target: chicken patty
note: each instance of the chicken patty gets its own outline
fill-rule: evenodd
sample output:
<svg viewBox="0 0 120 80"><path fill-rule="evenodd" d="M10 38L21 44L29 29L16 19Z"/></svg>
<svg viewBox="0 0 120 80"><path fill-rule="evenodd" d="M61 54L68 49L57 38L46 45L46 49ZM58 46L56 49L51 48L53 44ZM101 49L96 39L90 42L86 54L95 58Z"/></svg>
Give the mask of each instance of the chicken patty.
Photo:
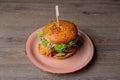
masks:
<svg viewBox="0 0 120 80"><path fill-rule="evenodd" d="M52 56L53 49L51 48L49 48L43 45L39 44L38 45L38 49L39 47L38 51L39 49L40 54L48 56Z"/></svg>

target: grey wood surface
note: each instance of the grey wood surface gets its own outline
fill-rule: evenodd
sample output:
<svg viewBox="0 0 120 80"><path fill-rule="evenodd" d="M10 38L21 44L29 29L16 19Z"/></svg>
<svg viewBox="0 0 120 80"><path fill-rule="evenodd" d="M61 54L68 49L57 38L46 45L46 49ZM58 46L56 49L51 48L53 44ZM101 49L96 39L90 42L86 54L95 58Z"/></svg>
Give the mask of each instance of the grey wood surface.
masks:
<svg viewBox="0 0 120 80"><path fill-rule="evenodd" d="M120 0L0 0L0 80L120 80ZM73 73L69 74L60 75L56 74L52 74L44 72L33 65L28 59L25 54L25 48L24 50L25 42L26 40L30 33L31 33L38 28L43 26L48 22L55 19L55 14L54 7L57 3L60 7L60 19L63 19L72 21L72 20L76 21L78 28L80 29L89 35L93 41L95 46L95 54L91 62L84 68L83 69Z"/></svg>

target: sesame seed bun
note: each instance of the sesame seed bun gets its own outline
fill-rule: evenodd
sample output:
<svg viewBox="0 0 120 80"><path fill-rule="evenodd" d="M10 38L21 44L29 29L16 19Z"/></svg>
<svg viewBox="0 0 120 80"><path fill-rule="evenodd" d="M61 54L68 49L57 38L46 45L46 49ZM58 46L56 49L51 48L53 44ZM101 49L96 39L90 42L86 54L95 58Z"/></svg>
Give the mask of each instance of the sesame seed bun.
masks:
<svg viewBox="0 0 120 80"><path fill-rule="evenodd" d="M44 38L50 42L55 44L66 43L74 39L75 39L75 38L77 35L77 29L75 25L71 22L63 20L59 20L59 26L57 26L57 24L56 20L54 21L52 21L45 25L43 29L43 32Z"/></svg>

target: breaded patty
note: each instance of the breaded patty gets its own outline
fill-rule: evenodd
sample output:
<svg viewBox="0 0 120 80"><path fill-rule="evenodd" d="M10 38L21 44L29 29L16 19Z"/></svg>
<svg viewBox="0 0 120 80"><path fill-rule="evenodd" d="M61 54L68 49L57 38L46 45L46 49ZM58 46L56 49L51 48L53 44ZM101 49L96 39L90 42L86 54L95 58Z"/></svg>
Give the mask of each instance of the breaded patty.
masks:
<svg viewBox="0 0 120 80"><path fill-rule="evenodd" d="M53 49L52 48L48 48L48 47L41 45L43 44L38 44L38 49L40 53L40 54L48 56L52 56Z"/></svg>

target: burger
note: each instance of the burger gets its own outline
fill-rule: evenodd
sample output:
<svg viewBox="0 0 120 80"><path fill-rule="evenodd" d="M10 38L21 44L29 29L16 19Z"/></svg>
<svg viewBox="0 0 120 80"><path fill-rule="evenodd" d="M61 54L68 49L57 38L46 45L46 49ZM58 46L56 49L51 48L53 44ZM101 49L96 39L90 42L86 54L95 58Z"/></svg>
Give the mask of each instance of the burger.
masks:
<svg viewBox="0 0 120 80"><path fill-rule="evenodd" d="M59 26L57 25L57 21L55 20L56 21L52 21L45 25L41 31L37 32L37 36L39 40L38 49L39 53L42 55L48 56L52 57L56 59L64 59L69 57L73 55L77 51L79 38L78 37L78 32L77 28L75 24L69 21L61 20L59 20Z"/></svg>

